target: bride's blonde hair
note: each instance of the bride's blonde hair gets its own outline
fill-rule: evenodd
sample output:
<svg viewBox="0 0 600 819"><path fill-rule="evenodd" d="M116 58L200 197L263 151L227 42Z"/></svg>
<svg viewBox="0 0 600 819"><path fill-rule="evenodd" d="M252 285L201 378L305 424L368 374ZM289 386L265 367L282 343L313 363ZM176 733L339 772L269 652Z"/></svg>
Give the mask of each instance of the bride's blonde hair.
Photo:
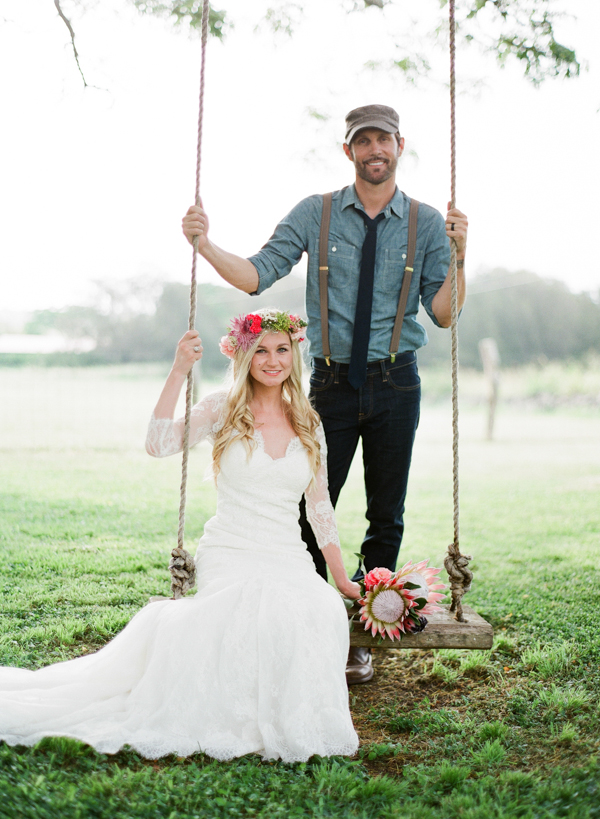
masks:
<svg viewBox="0 0 600 819"><path fill-rule="evenodd" d="M254 438L255 420L249 405L254 395L253 379L250 375L250 368L253 356L266 335L274 330L266 330L257 335L256 342L246 351L239 349L233 357L230 369L231 385L228 392L224 408L224 423L215 435L212 455L213 461L213 472L215 479L219 473L221 458L231 444L238 440L242 442L249 456L257 445ZM292 339L289 334L292 352L292 368L288 377L282 384L283 407L293 429L307 453L313 480L321 464L320 446L316 438L316 432L320 419L305 393L302 384L303 361L298 342ZM274 312L268 309L256 311L255 316Z"/></svg>

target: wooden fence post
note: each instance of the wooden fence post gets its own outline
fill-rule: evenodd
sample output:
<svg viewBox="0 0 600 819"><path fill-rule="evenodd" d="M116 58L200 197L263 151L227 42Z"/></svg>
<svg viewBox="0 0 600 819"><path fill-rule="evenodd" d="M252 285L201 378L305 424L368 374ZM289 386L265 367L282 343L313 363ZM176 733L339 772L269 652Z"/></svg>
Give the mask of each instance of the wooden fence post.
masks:
<svg viewBox="0 0 600 819"><path fill-rule="evenodd" d="M498 397L500 376L500 358L498 348L495 339L491 338L484 338L479 341L479 351L483 366L484 374L488 387L488 401L487 440L492 440L494 427L495 415Z"/></svg>

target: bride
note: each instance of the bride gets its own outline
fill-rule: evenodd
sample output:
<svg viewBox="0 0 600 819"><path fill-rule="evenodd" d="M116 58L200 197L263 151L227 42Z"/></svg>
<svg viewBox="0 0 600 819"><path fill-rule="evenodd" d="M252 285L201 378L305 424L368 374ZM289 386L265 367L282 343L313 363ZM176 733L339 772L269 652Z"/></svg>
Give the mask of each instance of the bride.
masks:
<svg viewBox="0 0 600 819"><path fill-rule="evenodd" d="M196 553L198 589L194 597L153 602L144 607L115 639L96 653L34 671L0 667L0 738L12 745L33 745L46 736L68 736L82 741L105 753L115 753L127 744L150 759L173 753L183 757L200 751L223 760L251 753L288 762L307 760L311 755L352 755L359 745L349 712L345 670L349 639L346 610L340 596L316 571L299 533L298 502L305 492L309 519L339 592L356 599L361 591L344 570L333 510L328 496L324 432L301 386L302 359L299 347L304 323L298 317L269 309L232 320L230 332L221 341L221 350L232 359L232 386L203 398L192 410L190 445L209 439L213 448L213 470L218 490L217 513L206 525ZM160 458L182 450L183 420L173 421L176 402L189 370L203 352L197 331L188 331L179 343L173 365L150 422L146 446L149 453Z"/></svg>

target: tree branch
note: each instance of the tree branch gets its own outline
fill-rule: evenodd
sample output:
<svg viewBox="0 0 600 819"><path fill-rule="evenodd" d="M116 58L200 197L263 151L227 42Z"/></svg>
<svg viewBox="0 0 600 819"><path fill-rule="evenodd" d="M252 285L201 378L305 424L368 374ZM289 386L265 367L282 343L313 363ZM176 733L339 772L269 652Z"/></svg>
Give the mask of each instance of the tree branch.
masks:
<svg viewBox="0 0 600 819"><path fill-rule="evenodd" d="M65 24L69 32L75 60L80 74L83 81L84 87L88 87L88 84L83 73L79 60L78 52L75 43L75 33L69 20L65 15L60 4L60 0L54 0L55 6L60 17Z"/></svg>

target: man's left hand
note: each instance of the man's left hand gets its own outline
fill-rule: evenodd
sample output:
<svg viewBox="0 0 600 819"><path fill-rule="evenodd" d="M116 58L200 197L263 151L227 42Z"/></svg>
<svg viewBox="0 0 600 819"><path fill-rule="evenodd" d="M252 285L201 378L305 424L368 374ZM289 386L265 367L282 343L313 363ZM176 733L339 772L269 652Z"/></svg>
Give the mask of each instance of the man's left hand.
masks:
<svg viewBox="0 0 600 819"><path fill-rule="evenodd" d="M466 215L456 208L450 208L450 203L448 203L448 210L445 224L447 236L456 242L457 254L457 259L464 259L466 252L468 221Z"/></svg>

